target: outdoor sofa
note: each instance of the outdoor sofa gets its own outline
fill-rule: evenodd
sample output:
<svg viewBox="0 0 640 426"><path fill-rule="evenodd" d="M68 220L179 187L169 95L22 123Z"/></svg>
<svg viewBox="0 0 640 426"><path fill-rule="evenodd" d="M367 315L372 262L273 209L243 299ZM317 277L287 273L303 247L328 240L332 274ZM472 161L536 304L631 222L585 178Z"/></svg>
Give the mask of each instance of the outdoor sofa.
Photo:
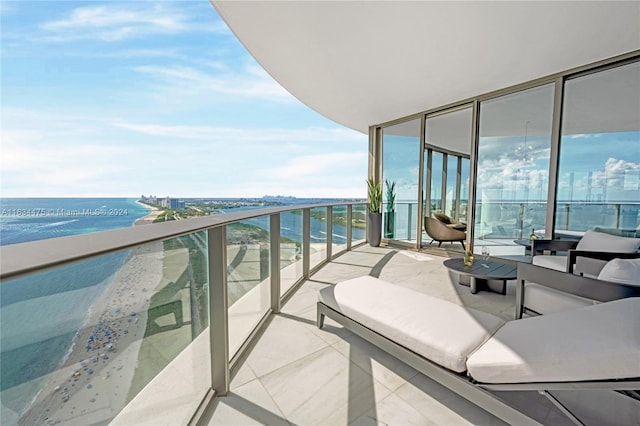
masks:
<svg viewBox="0 0 640 426"><path fill-rule="evenodd" d="M519 411L489 391L535 390L544 395L576 423L580 420L549 393L556 390L593 389L627 390L640 389L640 335L636 325L640 323L640 298L628 298L553 314L506 322L491 314L464 307L369 276L362 276L319 291L317 307L317 326L322 329L325 315L436 381L510 424L539 424L536 420Z"/></svg>
<svg viewBox="0 0 640 426"><path fill-rule="evenodd" d="M589 276L594 278L598 276L600 271L608 261L617 258L635 258L640 250L640 238L613 235L603 230L587 230L584 235L578 241L570 240L532 240L531 252L532 256L532 264L550 269ZM565 251L566 255L557 254Z"/></svg>
<svg viewBox="0 0 640 426"><path fill-rule="evenodd" d="M640 253L635 253L634 258L626 259L617 258L608 261L595 278L555 270L525 263L518 263L517 272L516 297L516 306L515 319L521 319L524 314L533 315L544 315L629 297L640 297Z"/></svg>

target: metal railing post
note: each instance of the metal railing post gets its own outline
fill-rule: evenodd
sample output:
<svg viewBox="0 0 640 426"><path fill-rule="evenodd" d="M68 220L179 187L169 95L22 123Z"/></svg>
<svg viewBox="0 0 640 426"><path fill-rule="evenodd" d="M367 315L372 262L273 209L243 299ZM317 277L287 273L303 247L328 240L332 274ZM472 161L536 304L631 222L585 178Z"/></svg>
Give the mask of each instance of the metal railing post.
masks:
<svg viewBox="0 0 640 426"><path fill-rule="evenodd" d="M350 252L352 245L352 205L349 205L351 204L347 205L346 220L346 234L347 232L346 239L346 246L347 244L346 250Z"/></svg>
<svg viewBox="0 0 640 426"><path fill-rule="evenodd" d="M411 232L413 224L412 223L412 203L408 203L408 209L407 228L407 240L411 240Z"/></svg>
<svg viewBox="0 0 640 426"><path fill-rule="evenodd" d="M327 229L326 248L327 253L326 258L327 262L331 260L332 258L333 230L333 209L331 205L326 208L326 227Z"/></svg>
<svg viewBox="0 0 640 426"><path fill-rule="evenodd" d="M306 280L309 278L310 264L310 208L304 208L303 211L303 234L302 238L303 250L303 276Z"/></svg>
<svg viewBox="0 0 640 426"><path fill-rule="evenodd" d="M211 386L217 395L224 396L229 392L230 379L229 368L229 341L228 318L227 277L226 232L226 225L207 229L208 249L209 300L210 312L210 328Z"/></svg>
<svg viewBox="0 0 640 426"><path fill-rule="evenodd" d="M281 282L280 269L280 213L277 213L270 215L270 257L270 290L271 308L274 313L279 313L281 308L280 303Z"/></svg>

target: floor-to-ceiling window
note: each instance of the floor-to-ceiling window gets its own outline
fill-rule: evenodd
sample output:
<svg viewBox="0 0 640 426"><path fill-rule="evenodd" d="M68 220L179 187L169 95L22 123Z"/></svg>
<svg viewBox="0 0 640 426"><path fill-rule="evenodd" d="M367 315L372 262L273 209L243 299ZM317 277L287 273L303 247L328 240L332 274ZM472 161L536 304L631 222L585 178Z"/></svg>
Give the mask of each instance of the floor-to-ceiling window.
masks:
<svg viewBox="0 0 640 426"><path fill-rule="evenodd" d="M459 156L447 155L446 167L445 176L446 174L445 185L444 210L445 214L451 217L457 217L456 207L457 201L458 172L459 174L458 166Z"/></svg>
<svg viewBox="0 0 640 426"><path fill-rule="evenodd" d="M382 163L383 221L383 237L391 240L408 241L415 241L416 237L419 170L420 138L420 119L415 119L406 122L383 128Z"/></svg>
<svg viewBox="0 0 640 426"><path fill-rule="evenodd" d="M473 232L473 249L478 253L483 245L490 246L491 255L523 254L531 234L578 239L587 229L606 228L611 232L629 236L640 235L640 77L640 63L637 55L611 59L608 65L587 66L551 76L544 80L480 96L471 103L446 110L440 109L425 112L422 164L418 167L412 158L401 158L402 146L393 135L406 136L393 126L385 127L384 178L399 176L414 176L413 170L423 169L420 180L423 217L433 217L435 213L445 214L467 224L467 233ZM417 142L420 120L407 118L407 123L413 122L413 137ZM431 240L421 223L423 247ZM408 226L410 238L414 238L412 228ZM475 199L468 199L471 191Z"/></svg>
<svg viewBox="0 0 640 426"><path fill-rule="evenodd" d="M443 213L443 206L442 202L443 200L442 181L443 173L444 153L438 152L432 150L430 155L431 159L431 167L429 171L430 180L430 189L431 187L429 203L431 213Z"/></svg>
<svg viewBox="0 0 640 426"><path fill-rule="evenodd" d="M596 227L608 228L624 235L634 235L640 227L640 62L630 64L569 79L565 83L561 142L560 146L555 219L555 233L557 237L581 235L585 231Z"/></svg>
<svg viewBox="0 0 640 426"><path fill-rule="evenodd" d="M433 214L443 214L456 221L466 222L469 186L469 157L472 141L472 108L466 105L452 110L427 115L425 125L425 141L423 198L424 202L423 211L425 217L439 216ZM423 246L430 246L430 242L438 239L428 234L423 226ZM447 248L462 249L458 242L443 247Z"/></svg>
<svg viewBox="0 0 640 426"><path fill-rule="evenodd" d="M479 138L477 162L474 250L479 251L482 244L491 246L492 254L501 254L504 246L513 245L514 240L527 239L533 230L544 234L547 201L553 108L554 83L540 86L480 102L479 121Z"/></svg>

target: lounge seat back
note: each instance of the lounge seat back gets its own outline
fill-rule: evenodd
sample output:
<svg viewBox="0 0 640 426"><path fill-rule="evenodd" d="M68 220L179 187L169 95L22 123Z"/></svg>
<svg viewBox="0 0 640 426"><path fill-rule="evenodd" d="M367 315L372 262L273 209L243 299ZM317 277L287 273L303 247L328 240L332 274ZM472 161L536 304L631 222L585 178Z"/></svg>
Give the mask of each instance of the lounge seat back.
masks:
<svg viewBox="0 0 640 426"><path fill-rule="evenodd" d="M567 311L508 322L486 343L470 356L467 364L469 375L479 382L488 383L567 382L639 378L640 374L640 298L628 298Z"/></svg>

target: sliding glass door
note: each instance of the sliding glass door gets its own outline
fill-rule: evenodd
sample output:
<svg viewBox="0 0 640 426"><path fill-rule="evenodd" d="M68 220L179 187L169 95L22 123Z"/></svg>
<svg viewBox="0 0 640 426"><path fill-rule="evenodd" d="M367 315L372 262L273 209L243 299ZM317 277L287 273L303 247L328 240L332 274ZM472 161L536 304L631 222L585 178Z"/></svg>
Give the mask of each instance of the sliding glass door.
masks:
<svg viewBox="0 0 640 426"><path fill-rule="evenodd" d="M552 119L553 111L554 83L540 86L481 102L479 112L479 136L477 162L474 251L479 251L481 245L490 245L492 254L508 254L515 240L528 239L532 232L544 234L546 223L546 212L549 176Z"/></svg>
<svg viewBox="0 0 640 426"><path fill-rule="evenodd" d="M562 134L560 148L557 199L555 214L555 237L577 238L586 230L595 228L622 235L633 236L640 235L640 63L637 62L619 67L566 80L565 89Z"/></svg>
<svg viewBox="0 0 640 426"><path fill-rule="evenodd" d="M418 195L421 119L415 119L406 122L383 128L382 133L382 181L383 203L383 226L382 235L385 239L409 242L415 242L416 238Z"/></svg>
<svg viewBox="0 0 640 426"><path fill-rule="evenodd" d="M469 188L469 155L472 144L472 109L469 105L449 111L440 112L426 116L425 135L423 201L423 223L429 218L436 218L458 222L466 223ZM431 247L430 241L439 242L437 235L430 235L423 224L423 247ZM458 242L453 243L444 241L442 247L446 249L461 250L461 246ZM464 225L458 225L460 229L464 229Z"/></svg>

